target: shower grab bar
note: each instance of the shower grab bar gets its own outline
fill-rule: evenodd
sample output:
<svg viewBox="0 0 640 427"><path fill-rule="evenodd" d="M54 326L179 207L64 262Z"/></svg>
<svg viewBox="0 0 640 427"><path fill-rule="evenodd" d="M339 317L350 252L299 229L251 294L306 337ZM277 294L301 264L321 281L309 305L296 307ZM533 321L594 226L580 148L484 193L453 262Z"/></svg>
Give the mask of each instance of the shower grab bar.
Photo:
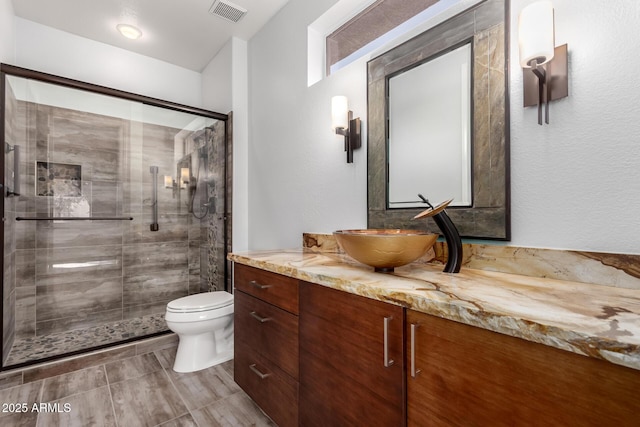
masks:
<svg viewBox="0 0 640 427"><path fill-rule="evenodd" d="M81 221L99 220L104 221L132 220L135 219L132 217L16 217L15 220L18 221L29 221L50 220Z"/></svg>
<svg viewBox="0 0 640 427"><path fill-rule="evenodd" d="M158 194L157 190L158 180L158 166L150 166L150 172L152 176L152 222L150 225L150 231L154 232L159 230L158 217Z"/></svg>

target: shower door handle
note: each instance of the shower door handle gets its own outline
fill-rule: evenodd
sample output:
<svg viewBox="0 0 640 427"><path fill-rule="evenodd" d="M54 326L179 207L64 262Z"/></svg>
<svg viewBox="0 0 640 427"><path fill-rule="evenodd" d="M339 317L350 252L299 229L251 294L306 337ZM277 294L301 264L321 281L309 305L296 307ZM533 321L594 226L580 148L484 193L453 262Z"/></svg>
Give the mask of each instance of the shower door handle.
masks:
<svg viewBox="0 0 640 427"><path fill-rule="evenodd" d="M6 147L5 152L8 153L13 151L14 168L13 173L13 189L7 187L7 197L12 196L20 196L20 177L19 173L20 163L20 146L16 144L12 146L6 142Z"/></svg>

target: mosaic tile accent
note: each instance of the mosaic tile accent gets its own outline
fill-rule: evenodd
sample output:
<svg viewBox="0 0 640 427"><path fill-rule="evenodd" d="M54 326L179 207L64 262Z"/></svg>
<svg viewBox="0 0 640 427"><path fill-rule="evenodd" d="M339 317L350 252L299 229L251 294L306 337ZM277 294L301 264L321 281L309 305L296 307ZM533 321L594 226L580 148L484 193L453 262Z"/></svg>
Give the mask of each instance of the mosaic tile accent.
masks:
<svg viewBox="0 0 640 427"><path fill-rule="evenodd" d="M166 331L168 330L163 314L155 314L122 321L114 322L93 327L35 337L16 339L7 358L6 366L36 361L41 359L58 356L73 352L104 345L112 344L136 337L140 337Z"/></svg>
<svg viewBox="0 0 640 427"><path fill-rule="evenodd" d="M77 197L82 195L82 166L78 165L37 161L36 164L36 195L41 196L52 196Z"/></svg>

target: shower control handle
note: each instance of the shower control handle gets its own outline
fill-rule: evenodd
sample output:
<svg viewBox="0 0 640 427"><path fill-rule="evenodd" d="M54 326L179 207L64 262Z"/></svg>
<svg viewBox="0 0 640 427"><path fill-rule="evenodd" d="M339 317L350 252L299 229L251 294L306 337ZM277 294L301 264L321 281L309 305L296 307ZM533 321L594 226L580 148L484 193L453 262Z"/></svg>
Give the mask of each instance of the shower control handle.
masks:
<svg viewBox="0 0 640 427"><path fill-rule="evenodd" d="M253 311L249 313L251 314L250 315L261 323L264 323L272 320L271 318L267 317L262 317L259 315L254 311Z"/></svg>
<svg viewBox="0 0 640 427"><path fill-rule="evenodd" d="M256 364L252 364L248 366L259 378L263 380L267 378L267 377L271 375L270 373L264 373L260 372L256 366Z"/></svg>
<svg viewBox="0 0 640 427"><path fill-rule="evenodd" d="M250 284L251 285L259 289L263 289L261 290L267 289L271 287L271 285L267 285L261 284L258 282L254 280L253 280L249 282Z"/></svg>

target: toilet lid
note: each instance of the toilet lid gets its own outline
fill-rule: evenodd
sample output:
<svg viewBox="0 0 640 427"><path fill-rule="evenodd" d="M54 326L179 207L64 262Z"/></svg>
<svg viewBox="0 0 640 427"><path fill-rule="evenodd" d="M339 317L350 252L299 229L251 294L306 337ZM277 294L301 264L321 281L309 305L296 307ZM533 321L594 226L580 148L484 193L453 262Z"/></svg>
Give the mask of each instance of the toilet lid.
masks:
<svg viewBox="0 0 640 427"><path fill-rule="evenodd" d="M204 311L226 306L233 303L233 295L224 291L217 291L213 292L208 292L191 295L174 300L168 303L167 309L171 311L188 312L193 312Z"/></svg>

